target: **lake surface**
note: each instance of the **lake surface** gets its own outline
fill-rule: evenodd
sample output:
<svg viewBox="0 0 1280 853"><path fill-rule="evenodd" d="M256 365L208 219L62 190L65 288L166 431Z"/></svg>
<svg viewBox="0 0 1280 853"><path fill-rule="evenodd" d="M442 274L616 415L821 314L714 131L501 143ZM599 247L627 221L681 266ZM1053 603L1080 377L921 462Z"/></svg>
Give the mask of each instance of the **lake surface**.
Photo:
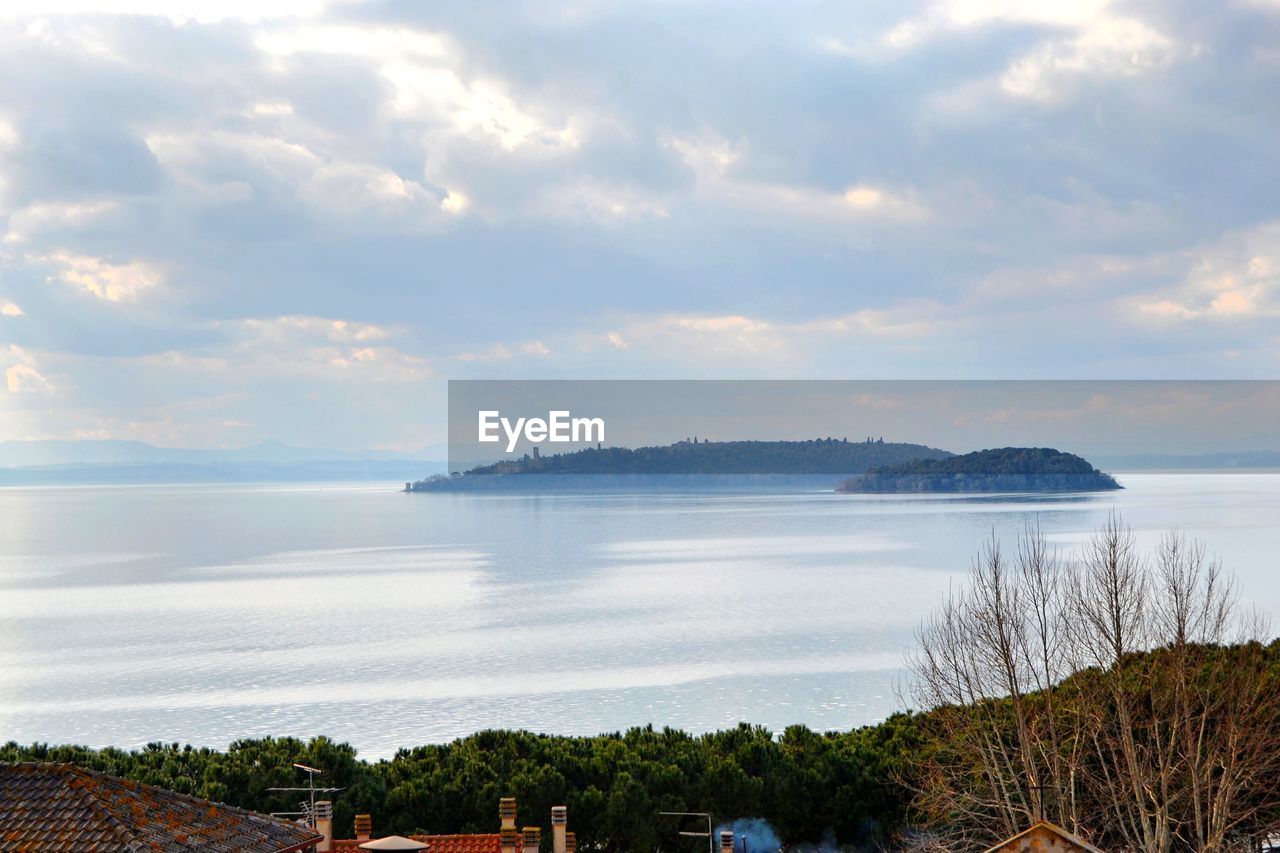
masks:
<svg viewBox="0 0 1280 853"><path fill-rule="evenodd" d="M1201 539L1237 574L1246 602L1280 615L1280 474L1120 474L1127 491L1089 496L1019 497L786 494L405 495L387 485L173 486L0 489L0 739L136 747L152 740L223 746L240 737L325 734L355 744L366 757L388 756L398 747L445 740L494 726L584 735L647 723L704 731L748 721L779 729L793 722L827 730L874 722L903 706L901 664L920 618L941 599L991 532L1011 540L1032 519L1065 549L1075 548L1115 508L1149 542L1174 525Z"/></svg>

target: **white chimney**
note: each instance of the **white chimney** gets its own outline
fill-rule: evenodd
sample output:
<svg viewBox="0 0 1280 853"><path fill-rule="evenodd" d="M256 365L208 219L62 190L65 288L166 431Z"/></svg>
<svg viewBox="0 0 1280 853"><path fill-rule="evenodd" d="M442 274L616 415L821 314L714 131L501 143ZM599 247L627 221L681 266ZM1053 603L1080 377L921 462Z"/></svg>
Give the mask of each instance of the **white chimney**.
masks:
<svg viewBox="0 0 1280 853"><path fill-rule="evenodd" d="M328 853L332 848L333 835L332 822L332 801L315 801L313 817L315 831L323 837L316 847L317 853Z"/></svg>
<svg viewBox="0 0 1280 853"><path fill-rule="evenodd" d="M553 837L553 853L567 853L567 806L552 806L551 818Z"/></svg>
<svg viewBox="0 0 1280 853"><path fill-rule="evenodd" d="M720 845L722 853L733 853L735 846L735 839L733 831L722 831L720 834Z"/></svg>

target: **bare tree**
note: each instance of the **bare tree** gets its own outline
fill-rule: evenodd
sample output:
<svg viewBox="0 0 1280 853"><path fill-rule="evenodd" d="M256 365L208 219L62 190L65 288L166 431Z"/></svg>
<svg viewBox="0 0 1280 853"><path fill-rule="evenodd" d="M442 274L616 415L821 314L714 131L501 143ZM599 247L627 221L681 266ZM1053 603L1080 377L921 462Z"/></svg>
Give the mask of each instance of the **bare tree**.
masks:
<svg viewBox="0 0 1280 853"><path fill-rule="evenodd" d="M1011 564L993 536L972 565L968 586L953 592L919 631L919 651L912 662L917 700L933 710L934 746L918 780L918 805L942 838L966 844L1010 835L1041 817L1111 846L1154 853L1178 850L1221 851L1272 828L1280 766L1280 719L1273 651L1262 644L1266 625L1237 614L1235 590L1217 562L1206 559L1204 548L1174 532L1164 537L1149 560L1139 551L1134 534L1113 514L1074 560L1062 560L1035 526L1024 531Z"/></svg>
<svg viewBox="0 0 1280 853"><path fill-rule="evenodd" d="M1066 675L1062 564L1037 528L1029 528L1018 544L1012 565L993 536L971 567L969 586L952 594L920 630L918 655L913 661L917 699L926 706L941 709L934 717L950 761L937 761L926 775L920 805L935 819L958 830L962 839L1013 834L1035 818L1045 817L1076 828L1077 740L1062 729L1071 722L1060 714L1052 688Z"/></svg>

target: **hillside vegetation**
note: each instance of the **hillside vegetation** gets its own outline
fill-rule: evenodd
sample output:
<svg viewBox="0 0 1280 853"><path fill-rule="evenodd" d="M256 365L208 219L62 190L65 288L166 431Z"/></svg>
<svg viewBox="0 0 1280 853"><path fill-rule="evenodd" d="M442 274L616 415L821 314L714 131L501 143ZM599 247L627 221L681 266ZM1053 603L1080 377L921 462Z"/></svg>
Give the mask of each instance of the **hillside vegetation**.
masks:
<svg viewBox="0 0 1280 853"><path fill-rule="evenodd" d="M377 834L496 832L498 797L516 796L522 825L547 825L551 806L565 803L580 849L631 853L653 849L705 851L707 842L679 838L675 831L684 827L658 817L658 811L709 811L719 817L761 816L769 820L783 838L796 842L837 838L846 843L869 843L888 836L905 821L909 794L895 781L920 745L915 718L902 714L876 726L849 732L823 734L795 725L778 736L762 727L745 725L704 736L650 727L591 737L561 737L509 731L485 731L450 743L403 750L389 761L362 762L350 746L319 738L306 742L288 738L237 741L226 752L158 743L139 751L9 744L0 748L0 761L31 760L68 761L163 787L265 812L296 810L298 796L266 789L301 784L292 761L325 770L320 784L345 788L334 797L335 832L351 838L355 813L371 813Z"/></svg>
<svg viewBox="0 0 1280 853"><path fill-rule="evenodd" d="M1100 471L1081 457L1049 448L1008 447L931 459L919 459L873 467L862 476L850 478L839 485L839 491L873 493L1055 491L1102 491L1122 488L1113 477Z"/></svg>
<svg viewBox="0 0 1280 853"><path fill-rule="evenodd" d="M409 485L409 491L447 490L464 486L457 481L475 478L512 478L535 475L621 476L696 475L829 475L834 479L864 472L871 468L921 459L941 459L951 455L946 451L917 444L866 440L854 442L841 439L827 438L803 441L684 441L669 445L637 448L593 447L562 454L523 457L470 469L460 476L430 478Z"/></svg>
<svg viewBox="0 0 1280 853"><path fill-rule="evenodd" d="M941 807L936 786L960 778L981 779L980 764L971 764L966 741L971 725L958 725L956 715L971 716L971 724L995 728L1014 743L1017 717L1008 698L987 703L982 710L946 707L924 714L898 714L877 725L841 732L821 733L793 725L779 735L750 724L702 736L650 726L590 737L547 736L515 731L486 731L449 743L404 749L390 760L365 762L351 746L320 737L307 742L290 738L242 739L225 751L157 743L137 751L8 744L0 747L0 761L63 760L144 782L264 812L296 810L296 796L266 789L301 784L292 761L324 769L323 785L345 788L335 798L336 832L350 838L354 814L371 813L378 833L495 832L498 797L517 796L523 825L545 824L552 805L566 804L583 851L705 850L705 843L681 839L656 816L659 811L710 811L718 819L764 817L788 845L828 843L851 849L890 848L972 849L990 837L948 845L958 814ZM1212 653L1220 661L1238 660L1251 673L1264 660L1272 687L1280 685L1280 645L1219 648ZM1091 670L1061 684L1053 693L1065 700L1056 713L1067 719L1106 711L1073 705L1065 697L1086 696L1099 675ZM1168 652L1133 657L1125 667L1137 685L1168 670ZM1105 837L1105 804L1082 795L1076 807L1099 822L1079 830ZM1237 832L1280 821L1280 802L1272 795L1266 810ZM1279 728L1263 741L1275 744ZM1029 699L1044 704L1043 693ZM1273 788L1280 779L1262 780Z"/></svg>

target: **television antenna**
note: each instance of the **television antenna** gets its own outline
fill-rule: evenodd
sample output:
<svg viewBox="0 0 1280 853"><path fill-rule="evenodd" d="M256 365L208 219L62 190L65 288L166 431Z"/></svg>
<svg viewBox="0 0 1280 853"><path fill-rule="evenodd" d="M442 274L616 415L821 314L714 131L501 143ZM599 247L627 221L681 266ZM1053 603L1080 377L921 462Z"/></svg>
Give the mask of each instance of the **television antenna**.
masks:
<svg viewBox="0 0 1280 853"><path fill-rule="evenodd" d="M306 792L309 796L308 800L304 800L299 804L302 810L293 812L271 812L274 817L304 817L310 827L315 828L316 794L334 793L344 789L339 787L315 787L316 775L324 775L324 771L302 764L294 762L291 766L308 773L308 785L304 787L269 787L267 791L280 792Z"/></svg>
<svg viewBox="0 0 1280 853"><path fill-rule="evenodd" d="M714 853L714 844L712 820L712 815L709 813L687 812L667 811L660 811L659 815L664 816L687 817L696 817L705 819L707 828L705 832L700 832L681 830L676 834L684 837L707 838L709 853Z"/></svg>

